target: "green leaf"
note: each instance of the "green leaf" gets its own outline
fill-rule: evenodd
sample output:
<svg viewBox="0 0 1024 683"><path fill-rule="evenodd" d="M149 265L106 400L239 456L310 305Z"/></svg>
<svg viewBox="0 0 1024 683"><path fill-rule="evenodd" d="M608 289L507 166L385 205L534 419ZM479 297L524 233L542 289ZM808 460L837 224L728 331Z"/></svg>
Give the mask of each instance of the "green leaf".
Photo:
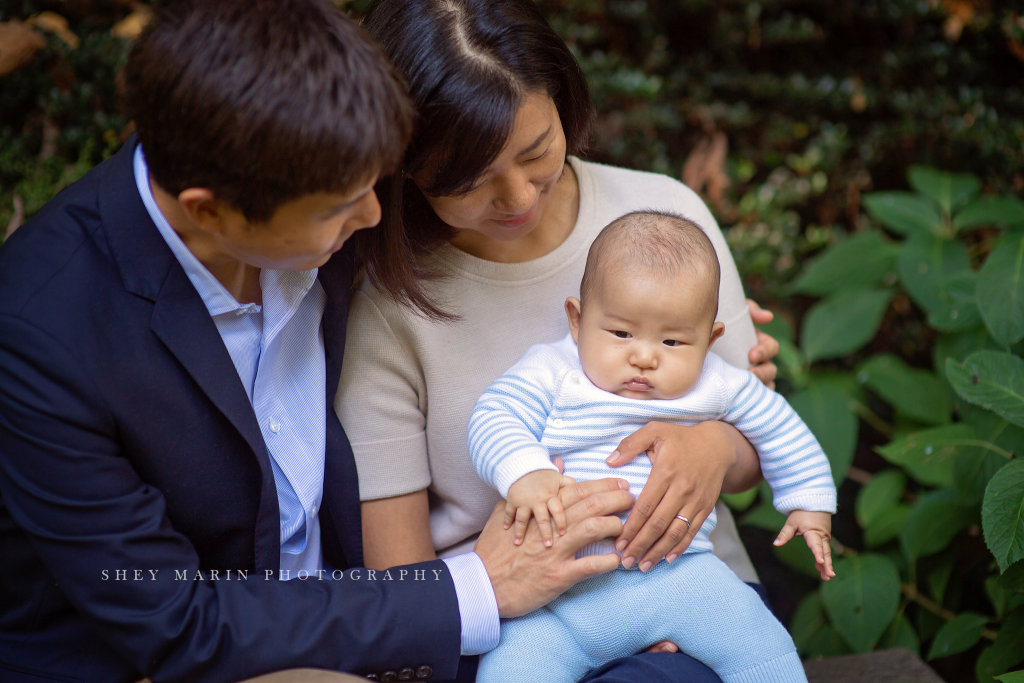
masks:
<svg viewBox="0 0 1024 683"><path fill-rule="evenodd" d="M755 487L743 492L734 494L721 494L720 497L732 510L738 511L742 511L748 508L757 496L757 488Z"/></svg>
<svg viewBox="0 0 1024 683"><path fill-rule="evenodd" d="M1016 459L1007 464L994 475L986 488L982 510L982 524L987 546L995 557L1002 573L1011 565L1024 557L1024 459Z"/></svg>
<svg viewBox="0 0 1024 683"><path fill-rule="evenodd" d="M1024 447L1024 429L1013 424L992 412L964 401L957 406L957 411L961 418L973 427L981 439L994 445L1007 453L1014 454L1020 456Z"/></svg>
<svg viewBox="0 0 1024 683"><path fill-rule="evenodd" d="M828 624L819 592L815 591L808 594L799 604L790 623L789 631L798 649L802 651L817 631Z"/></svg>
<svg viewBox="0 0 1024 683"><path fill-rule="evenodd" d="M952 655L968 650L980 640L983 631L989 620L986 616L975 613L967 612L957 616L942 627L936 635L933 642L927 658L929 660Z"/></svg>
<svg viewBox="0 0 1024 683"><path fill-rule="evenodd" d="M976 295L982 318L996 341L1007 346L1024 338L1024 235L1014 234L1003 238L988 257L978 275Z"/></svg>
<svg viewBox="0 0 1024 683"><path fill-rule="evenodd" d="M1008 673L993 677L1002 683L1024 683L1024 670Z"/></svg>
<svg viewBox="0 0 1024 683"><path fill-rule="evenodd" d="M773 546L773 552L778 560L795 570L807 576L814 578L821 578L815 567L814 555L802 537L795 537L782 546Z"/></svg>
<svg viewBox="0 0 1024 683"><path fill-rule="evenodd" d="M905 243L898 260L898 268L901 281L908 294L920 307L929 312L945 310L949 296L944 297L942 294L951 276L965 271L970 272L970 263L965 246L962 242L943 240L933 235L920 235L911 238Z"/></svg>
<svg viewBox="0 0 1024 683"><path fill-rule="evenodd" d="M879 232L866 232L857 234L829 249L808 264L794 283L788 287L788 291L819 295L829 294L843 290L864 289L883 282L890 274L895 275L897 257L900 252L900 245L891 243Z"/></svg>
<svg viewBox="0 0 1024 683"><path fill-rule="evenodd" d="M776 312L773 320L767 324L756 325L760 330L779 341L786 341L792 343L795 337L794 331L792 325L785 317Z"/></svg>
<svg viewBox="0 0 1024 683"><path fill-rule="evenodd" d="M871 525L865 529L864 538L865 544L869 547L877 547L898 537L903 530L913 508L911 505L902 503L893 507L884 515L873 521Z"/></svg>
<svg viewBox="0 0 1024 683"><path fill-rule="evenodd" d="M862 363L857 369L857 381L866 385L895 408L908 416L925 423L938 424L949 422L951 410L951 402L948 390L942 381L930 372L909 367L899 358L891 354L880 354L871 357Z"/></svg>
<svg viewBox="0 0 1024 683"><path fill-rule="evenodd" d="M984 326L980 326L973 330L940 335L936 341L933 352L934 363L937 373L945 379L945 364L947 358L952 358L961 363L970 354L979 350L1003 350L991 337Z"/></svg>
<svg viewBox="0 0 1024 683"><path fill-rule="evenodd" d="M1007 353L991 351L979 351L970 355L962 364L958 364L950 358L946 362L946 372L947 378L957 392L963 399L992 411L1016 425L1024 427L1024 360Z"/></svg>
<svg viewBox="0 0 1024 683"><path fill-rule="evenodd" d="M823 603L833 625L855 652L868 652L878 640L895 615L898 606L900 589L898 569L888 558L878 555L865 553L855 557L841 559L835 565L836 577L822 584L820 590Z"/></svg>
<svg viewBox="0 0 1024 683"><path fill-rule="evenodd" d="M965 475L978 467L973 463L979 453L991 452L1001 461L1000 467L1005 464L1006 458L995 454L996 447L980 439L972 427L962 423L918 432L876 449L888 461L904 468L919 482L933 486L948 487L957 483L954 475L957 470L959 460L965 460L961 473Z"/></svg>
<svg viewBox="0 0 1024 683"><path fill-rule="evenodd" d="M1005 227L1024 223L1024 202L1016 198L1008 197L981 197L965 206L963 210L956 214L953 223L954 228L959 231L982 226L1000 226Z"/></svg>
<svg viewBox="0 0 1024 683"><path fill-rule="evenodd" d="M1024 606L1024 593L1008 590L1002 586L1001 576L990 576L985 581L984 585L986 594L994 607L997 617L1001 617L1005 614L1013 612L1017 607Z"/></svg>
<svg viewBox="0 0 1024 683"><path fill-rule="evenodd" d="M927 580L931 596L937 603L942 604L944 600L946 591L956 557L954 553L945 553L945 556L941 556L934 569L928 573Z"/></svg>
<svg viewBox="0 0 1024 683"><path fill-rule="evenodd" d="M1024 594L1024 560L1021 560L1008 567L998 578L998 585L1003 590L1010 593Z"/></svg>
<svg viewBox="0 0 1024 683"><path fill-rule="evenodd" d="M943 283L936 288L935 293L938 300L938 306L928 310L928 321L931 326L943 331L959 331L975 329L983 322L976 295L976 286L978 275L969 269L949 275Z"/></svg>
<svg viewBox="0 0 1024 683"><path fill-rule="evenodd" d="M858 419L849 407L850 399L838 383L818 380L813 382L804 390L788 398L789 403L808 426L817 439L828 458L836 488L842 483L852 462L857 439Z"/></svg>
<svg viewBox="0 0 1024 683"><path fill-rule="evenodd" d="M878 192L864 195L862 200L869 214L884 225L902 235L941 234L943 227L942 217L937 206L932 200L910 192Z"/></svg>
<svg viewBox="0 0 1024 683"><path fill-rule="evenodd" d="M1019 608L1007 616L999 630L997 638L991 647L983 651L977 662L976 671L978 681L982 683L988 683L993 680L994 676L1007 672L1010 668L1024 661L1024 608Z"/></svg>
<svg viewBox="0 0 1024 683"><path fill-rule="evenodd" d="M927 556L943 550L960 531L976 521L976 511L974 507L965 505L959 501L956 491L951 489L944 489L924 495L913 508L900 535L901 544L905 557L912 562L918 558Z"/></svg>
<svg viewBox="0 0 1024 683"><path fill-rule="evenodd" d="M804 319L801 331L801 346L809 362L822 359L840 357L858 350L874 337L893 293L886 290L869 290L840 293L811 307Z"/></svg>
<svg viewBox="0 0 1024 683"><path fill-rule="evenodd" d="M778 339L779 345L779 353L775 360L780 370L781 376L789 378L797 383L801 382L805 373L803 353L792 343L783 339Z"/></svg>
<svg viewBox="0 0 1024 683"><path fill-rule="evenodd" d="M923 166L912 166L909 170L908 177L910 184L914 189L936 201L947 215L952 215L953 211L966 204L977 195L981 187L981 182L977 177L967 174L954 174Z"/></svg>
<svg viewBox="0 0 1024 683"><path fill-rule="evenodd" d="M758 505L744 516L741 521L740 525L749 525L765 529L776 535L786 523L786 516L776 510L772 504L773 496L770 487L763 481L757 490L761 493L761 499Z"/></svg>
<svg viewBox="0 0 1024 683"><path fill-rule="evenodd" d="M855 516L858 523L862 528L867 528L877 519L898 504L905 490L906 484L906 479L902 472L896 469L888 469L877 474L858 492L855 504Z"/></svg>
<svg viewBox="0 0 1024 683"><path fill-rule="evenodd" d="M852 651L838 631L831 625L827 624L817 631L807 642L804 649L805 656L810 659L826 658L850 654Z"/></svg>
<svg viewBox="0 0 1024 683"><path fill-rule="evenodd" d="M903 648L912 651L915 655L919 654L920 646L917 634L910 622L904 614L900 614L893 621L880 639L876 649L880 650L896 648Z"/></svg>

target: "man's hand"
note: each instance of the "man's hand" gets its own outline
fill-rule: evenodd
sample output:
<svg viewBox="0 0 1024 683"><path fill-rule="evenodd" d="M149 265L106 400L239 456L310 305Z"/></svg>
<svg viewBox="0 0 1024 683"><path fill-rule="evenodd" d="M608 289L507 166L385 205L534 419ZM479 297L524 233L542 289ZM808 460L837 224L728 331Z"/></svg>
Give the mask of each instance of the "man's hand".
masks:
<svg viewBox="0 0 1024 683"><path fill-rule="evenodd" d="M750 370L769 388L774 390L777 373L777 367L771 360L779 354L779 343L773 338L755 327L757 344L749 353ZM746 299L752 321L756 324L767 324L773 320L774 314L770 311L763 309L754 301Z"/></svg>
<svg viewBox="0 0 1024 683"><path fill-rule="evenodd" d="M531 516L536 517L546 548L553 545L553 531L559 535L566 535L566 517L558 494L564 477L559 472L551 470L539 470L527 474L515 481L509 489L505 510L504 526L506 530L514 525L514 545L521 545Z"/></svg>
<svg viewBox="0 0 1024 683"><path fill-rule="evenodd" d="M559 495L566 514L567 532L549 549L544 547L536 520L528 527L524 544L517 547L503 531L504 503L498 503L477 541L474 550L481 558L490 578L501 617L506 618L523 615L546 604L580 580L615 569L619 563L619 557L613 553L575 559L575 553L587 544L618 535L623 525L615 514L629 509L633 502L627 482L621 479L605 479L578 483L565 476Z"/></svg>
<svg viewBox="0 0 1024 683"><path fill-rule="evenodd" d="M774 546L782 546L795 536L803 536L815 559L816 567L821 576L822 580L827 581L836 575L833 570L830 546L831 530L831 514L826 512L813 512L798 510L794 510L788 517L784 526L774 542Z"/></svg>

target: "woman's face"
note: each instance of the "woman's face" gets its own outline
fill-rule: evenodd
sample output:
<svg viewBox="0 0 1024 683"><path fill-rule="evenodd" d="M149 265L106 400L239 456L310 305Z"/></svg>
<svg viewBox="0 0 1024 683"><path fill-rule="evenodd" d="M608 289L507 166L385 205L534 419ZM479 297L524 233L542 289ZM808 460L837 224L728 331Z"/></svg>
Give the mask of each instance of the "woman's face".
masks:
<svg viewBox="0 0 1024 683"><path fill-rule="evenodd" d="M557 109L552 99L545 92L534 92L527 97L517 113L512 133L506 145L469 192L464 194L439 197L427 197L427 201L444 222L460 231L474 231L494 240L505 242L514 241L530 233L541 221L549 196L562 174L565 161L566 142ZM421 188L426 184L426 178L418 175L413 178Z"/></svg>

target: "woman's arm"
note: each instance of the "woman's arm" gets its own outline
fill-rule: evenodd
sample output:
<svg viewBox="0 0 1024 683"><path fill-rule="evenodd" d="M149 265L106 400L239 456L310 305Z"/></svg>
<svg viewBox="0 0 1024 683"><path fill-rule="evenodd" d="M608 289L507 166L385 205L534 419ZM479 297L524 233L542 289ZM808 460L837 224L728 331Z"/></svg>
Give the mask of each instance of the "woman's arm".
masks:
<svg viewBox="0 0 1024 683"><path fill-rule="evenodd" d="M364 564L367 568L381 570L396 566L434 560L436 555L432 542L429 521L428 491L424 489L405 495L363 502L361 506Z"/></svg>

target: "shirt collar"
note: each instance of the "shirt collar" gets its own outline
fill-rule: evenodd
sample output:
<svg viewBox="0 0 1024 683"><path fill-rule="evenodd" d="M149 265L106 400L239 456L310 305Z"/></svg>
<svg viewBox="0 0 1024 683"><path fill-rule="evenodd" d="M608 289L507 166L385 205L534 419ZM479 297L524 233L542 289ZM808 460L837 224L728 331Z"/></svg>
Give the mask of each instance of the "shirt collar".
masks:
<svg viewBox="0 0 1024 683"><path fill-rule="evenodd" d="M261 310L258 304L240 304L230 293L202 264L186 246L159 209L150 186L148 169L141 144L136 146L133 162L136 185L146 208L155 225L202 299L211 316L247 309ZM272 282L281 289L285 299L293 306L304 297L316 280L318 269L295 272L264 269L261 273L261 284L264 288Z"/></svg>

